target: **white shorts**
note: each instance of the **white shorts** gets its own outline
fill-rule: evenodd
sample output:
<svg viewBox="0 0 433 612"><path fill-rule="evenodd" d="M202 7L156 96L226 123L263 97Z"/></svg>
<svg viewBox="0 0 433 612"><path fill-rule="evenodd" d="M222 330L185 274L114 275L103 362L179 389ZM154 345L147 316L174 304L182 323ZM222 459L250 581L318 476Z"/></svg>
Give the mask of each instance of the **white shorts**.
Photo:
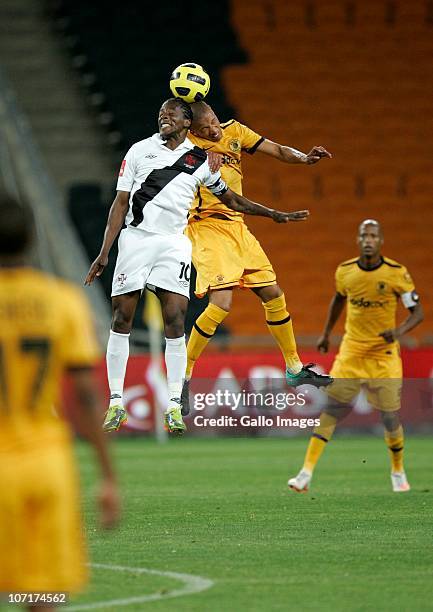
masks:
<svg viewBox="0 0 433 612"><path fill-rule="evenodd" d="M118 255L112 283L112 297L138 290L143 290L146 286L150 289L160 288L189 297L192 246L190 240L184 234L168 235L155 234L129 226L121 231L118 242Z"/></svg>

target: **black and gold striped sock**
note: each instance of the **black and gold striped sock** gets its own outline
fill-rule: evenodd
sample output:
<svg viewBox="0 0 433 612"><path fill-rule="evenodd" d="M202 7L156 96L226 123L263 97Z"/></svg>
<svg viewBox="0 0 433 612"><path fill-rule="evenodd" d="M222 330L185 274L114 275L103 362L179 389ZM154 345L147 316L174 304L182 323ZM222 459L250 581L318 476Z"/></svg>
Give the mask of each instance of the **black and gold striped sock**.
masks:
<svg viewBox="0 0 433 612"><path fill-rule="evenodd" d="M391 463L391 472L400 472L404 471L403 461L404 443L404 433L401 424L395 431L391 432L385 430L385 442L389 450L390 457Z"/></svg>
<svg viewBox="0 0 433 612"><path fill-rule="evenodd" d="M298 373L302 368L302 363L297 353L296 341L294 335L291 318L286 308L285 297L283 293L282 295L262 304L265 310L266 321L269 331L276 341L284 357L286 365L292 374Z"/></svg>
<svg viewBox="0 0 433 612"><path fill-rule="evenodd" d="M304 461L303 469L313 472L316 465L326 445L331 438L335 429L337 423L337 419L323 411L320 416L320 425L316 426L309 443Z"/></svg>
<svg viewBox="0 0 433 612"><path fill-rule="evenodd" d="M186 377L190 378L196 361L200 356L203 351L214 334L218 326L225 318L228 314L228 312L213 304L209 304L202 314L196 320L191 331L187 346L187 362Z"/></svg>

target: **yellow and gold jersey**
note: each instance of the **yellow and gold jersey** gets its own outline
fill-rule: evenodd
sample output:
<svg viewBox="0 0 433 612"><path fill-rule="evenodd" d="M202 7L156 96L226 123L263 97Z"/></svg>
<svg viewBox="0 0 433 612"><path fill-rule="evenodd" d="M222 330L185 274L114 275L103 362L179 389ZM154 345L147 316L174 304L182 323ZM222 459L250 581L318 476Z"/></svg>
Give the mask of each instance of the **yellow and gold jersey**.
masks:
<svg viewBox="0 0 433 612"><path fill-rule="evenodd" d="M93 366L99 354L89 308L81 291L71 284L30 268L0 268L0 452L16 448L43 446L63 437L66 428L56 414L63 372L68 368Z"/></svg>
<svg viewBox="0 0 433 612"><path fill-rule="evenodd" d="M414 284L406 268L394 260L383 257L378 265L373 269L368 270L361 267L358 259L349 260L339 265L336 271L336 291L347 298L347 309L344 338L340 348L340 353L369 357L388 357L398 352L398 343L388 344L378 335L386 329L396 328L396 314L399 297L414 291Z"/></svg>
<svg viewBox="0 0 433 612"><path fill-rule="evenodd" d="M196 145L206 150L222 154L223 158L223 164L221 168L221 176L231 190L242 195L242 177L241 158L242 150L252 154L264 139L257 133L235 120L231 120L221 125L222 131L222 139L218 142L214 142L201 138L189 133L188 138ZM243 214L232 210L227 207L205 187L199 187L189 216L190 222L205 218L216 213L222 214L231 219L243 220Z"/></svg>

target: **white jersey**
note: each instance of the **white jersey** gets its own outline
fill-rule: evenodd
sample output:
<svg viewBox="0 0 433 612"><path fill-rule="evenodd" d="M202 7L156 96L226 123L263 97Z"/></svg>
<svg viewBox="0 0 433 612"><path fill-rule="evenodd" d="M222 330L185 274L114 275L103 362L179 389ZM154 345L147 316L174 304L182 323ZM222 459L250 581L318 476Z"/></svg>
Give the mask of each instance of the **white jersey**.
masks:
<svg viewBox="0 0 433 612"><path fill-rule="evenodd" d="M228 188L222 179L220 172L212 173L208 164L206 152L193 144L188 138L174 150L167 147L158 133L152 136L136 143L131 147L122 163L117 184L117 190L130 192L129 208L125 221L127 225L158 234L182 234L186 226L188 213L193 201L197 188L202 184L209 188L216 196L224 194Z"/></svg>

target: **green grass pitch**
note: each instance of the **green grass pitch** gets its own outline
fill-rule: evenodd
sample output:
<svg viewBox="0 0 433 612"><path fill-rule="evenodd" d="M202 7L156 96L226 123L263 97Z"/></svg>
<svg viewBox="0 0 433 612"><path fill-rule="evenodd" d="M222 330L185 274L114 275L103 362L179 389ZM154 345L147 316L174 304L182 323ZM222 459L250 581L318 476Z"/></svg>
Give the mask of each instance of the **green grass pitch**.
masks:
<svg viewBox="0 0 433 612"><path fill-rule="evenodd" d="M371 610L433 610L433 556L432 533L433 519L432 438L406 437L406 468L413 490L406 494L392 494L390 485L388 457L383 440L378 437L336 437L328 446L317 469L311 490L306 494L295 494L286 488L287 478L298 472L308 439L193 439L186 436L161 445L146 439L118 439L113 445L124 497L124 517L120 528L112 533L103 533L97 528L92 491L95 473L90 451L81 444L78 449L82 471L89 546L93 562L115 565L186 573L208 578L214 582L212 587L202 592L170 599L121 606L116 609L188 612L320 610L364 611ZM75 604L151 594L164 594L181 586L180 582L166 577L95 569L90 591L77 599Z"/></svg>

